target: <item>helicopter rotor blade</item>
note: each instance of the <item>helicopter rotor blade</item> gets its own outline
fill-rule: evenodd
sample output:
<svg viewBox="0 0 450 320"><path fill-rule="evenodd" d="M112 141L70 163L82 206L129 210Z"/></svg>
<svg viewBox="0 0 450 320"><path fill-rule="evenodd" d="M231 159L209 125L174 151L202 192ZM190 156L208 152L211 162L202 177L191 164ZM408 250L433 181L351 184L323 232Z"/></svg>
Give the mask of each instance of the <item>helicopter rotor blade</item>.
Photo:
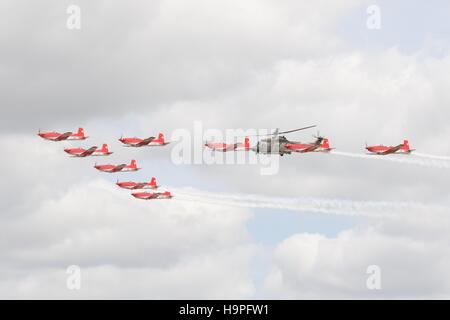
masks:
<svg viewBox="0 0 450 320"><path fill-rule="evenodd" d="M312 126L303 127L303 128L296 129L280 132L277 133L279 134L285 134L299 131L308 129L316 127L316 125L312 125Z"/></svg>
<svg viewBox="0 0 450 320"><path fill-rule="evenodd" d="M265 134L247 135L245 136L247 137L256 136L258 137L263 136L261 137L268 136L276 136L281 134L285 134L295 132L312 128L316 127L316 125L312 125L312 126L303 127L303 128L296 129L285 131L280 132L278 128L272 133Z"/></svg>

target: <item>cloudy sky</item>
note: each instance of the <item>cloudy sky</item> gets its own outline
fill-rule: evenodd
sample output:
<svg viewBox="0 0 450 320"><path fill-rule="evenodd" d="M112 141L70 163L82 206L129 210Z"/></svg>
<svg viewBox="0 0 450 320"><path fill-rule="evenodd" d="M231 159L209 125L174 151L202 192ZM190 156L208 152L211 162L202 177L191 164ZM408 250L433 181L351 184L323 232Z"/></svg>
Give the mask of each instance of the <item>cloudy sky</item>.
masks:
<svg viewBox="0 0 450 320"><path fill-rule="evenodd" d="M450 298L450 150L448 125L450 98L450 6L448 1L283 0L215 1L208 0L48 1L1 0L0 38L1 156L2 174L0 224L0 298L134 298L143 299L320 298L369 299L390 298ZM290 155L279 159L279 170L273 175L261 175L261 163L228 165L178 164L174 160L177 141L164 148L136 150L122 147L117 140L120 136L149 136L163 131L169 139L182 130L193 134L196 122L205 129L289 129L315 124L337 150L335 154ZM171 190L176 197L169 201L139 201L113 184L118 179L144 181L155 175L164 190ZM397 145L407 137L419 154L385 159L365 156L364 143ZM73 159L64 154L63 147L100 145L107 142L114 154L106 159ZM47 142L35 135L39 130L74 131L82 125L91 138L82 142ZM135 158L143 171L123 175L101 173L92 168L95 162L122 163ZM74 264L81 269L81 289L67 289L68 268ZM372 291L367 287L368 267L376 265L381 272L381 288ZM73 4L81 8L81 29L69 29L67 8ZM292 139L308 141L315 130L291 134ZM372 28L376 10L380 28Z"/></svg>

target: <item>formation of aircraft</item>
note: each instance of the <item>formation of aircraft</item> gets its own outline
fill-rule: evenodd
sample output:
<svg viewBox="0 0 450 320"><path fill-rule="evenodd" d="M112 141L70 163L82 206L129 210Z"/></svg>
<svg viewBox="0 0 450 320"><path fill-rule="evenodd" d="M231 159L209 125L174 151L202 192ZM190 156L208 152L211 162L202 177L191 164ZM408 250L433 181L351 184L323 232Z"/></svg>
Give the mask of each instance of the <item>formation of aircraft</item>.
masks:
<svg viewBox="0 0 450 320"><path fill-rule="evenodd" d="M132 138L126 138L122 137L118 140L121 142L126 146L130 147L134 147L155 146L164 146L170 143L171 142L165 141L164 134L160 133L159 134L157 138L152 136L143 139L134 137Z"/></svg>
<svg viewBox="0 0 450 320"><path fill-rule="evenodd" d="M108 145L105 142L100 149L96 145L87 149L79 147L69 148L65 148L64 151L68 154L74 157L78 157L82 158L92 156L110 156L113 152L109 151ZM39 130L38 135L43 139L56 142L60 141L75 140L84 140L88 138L85 134L83 128L79 128L77 132L75 133L70 132L60 133L54 131L50 132L42 132ZM169 142L165 141L163 133L159 133L158 138L150 137L145 139L133 138L121 138L118 140L127 146L135 147L150 146L166 146ZM94 165L94 168L100 171L109 173L130 172L141 170L137 165L137 161L133 159L129 164L120 164L116 165L112 164L106 164ZM130 190L151 189L156 189L159 187L156 182L156 178L153 176L150 182L140 182L124 181L120 182L117 180L116 185L121 188ZM141 192L131 193L134 198L149 200L152 199L170 199L174 196L168 191L163 192Z"/></svg>
<svg viewBox="0 0 450 320"><path fill-rule="evenodd" d="M222 142L206 142L204 146L214 151L228 152L231 151L253 151L259 154L277 154L281 156L286 154L299 153L321 152L326 153L334 149L330 145L329 139L318 134L314 136L315 141L308 143L304 143L297 141L292 141L288 139L284 135L280 136L280 134L287 134L315 127L315 125L281 132L277 129L272 133L265 135L269 137L257 141L256 145L252 147L250 145L248 136L244 138L244 143L235 143L229 144ZM386 155L395 153L408 154L415 150L410 148L408 140L404 140L404 142L396 146L385 146L381 145L377 146L366 146L366 149L370 152L377 155Z"/></svg>
<svg viewBox="0 0 450 320"><path fill-rule="evenodd" d="M247 135L242 143L205 142L204 146L214 151L224 152L235 151L251 151L261 154L277 154L281 156L285 154L300 153L322 152L327 153L334 149L330 147L329 139L316 134L314 142L305 143L298 141L291 141L283 134L287 134L315 127L315 125L281 132L277 129L272 133L265 135L266 137L258 140L255 146L250 146L250 141ZM382 156L393 154L409 154L415 150L410 148L408 140L404 140L402 144L394 146L375 145L371 146L366 145L366 150L372 154ZM163 134L159 132L158 137L151 136L147 138L127 138L121 137L119 141L129 147L137 147L164 146L171 142L166 141ZM50 132L42 132L39 130L38 135L43 139L56 142L60 141L83 140L89 138L84 134L84 129L80 127L76 133L69 132L59 133L54 131ZM63 149L66 153L74 157L103 156L110 156L113 152L109 151L108 145L105 142L100 149L95 146L86 149L79 147ZM94 168L100 171L109 173L130 172L140 171L134 158L129 164L106 164L94 165ZM156 182L156 178L154 177L148 182L121 181L117 180L116 185L121 188L131 190L157 189L159 187ZM159 199L170 199L174 196L169 191L155 192L139 191L131 193L134 198L146 200Z"/></svg>
<svg viewBox="0 0 450 320"><path fill-rule="evenodd" d="M295 132L315 127L314 125L302 128L280 132L277 128L274 133L268 134L269 137L257 141L256 146L250 147L249 138L245 136L244 143L232 143L234 144L220 143L206 142L204 146L211 149L214 151L228 152L229 151L253 151L260 154L278 154L282 156L285 154L290 154L293 152L299 153L318 152L328 152L332 150L329 143L329 140L319 135L315 136L315 142L305 143L297 141L290 141L284 136L278 136L281 134L286 134Z"/></svg>

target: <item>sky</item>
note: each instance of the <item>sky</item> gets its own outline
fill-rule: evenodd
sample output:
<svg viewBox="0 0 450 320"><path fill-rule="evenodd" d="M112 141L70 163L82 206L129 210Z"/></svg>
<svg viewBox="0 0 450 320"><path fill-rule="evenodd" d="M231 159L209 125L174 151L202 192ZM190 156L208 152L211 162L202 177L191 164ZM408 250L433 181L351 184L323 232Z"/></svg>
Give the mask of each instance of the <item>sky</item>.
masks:
<svg viewBox="0 0 450 320"><path fill-rule="evenodd" d="M450 72L450 4L446 1L333 1L255 0L245 1L168 0L142 1L20 1L1 0L0 41L0 91L2 114L0 122L3 173L0 218L0 298L7 299L379 299L448 299L450 295L450 196L447 188L450 171L449 133ZM198 124L206 131L291 129L315 124L334 149L330 154L298 154L261 158L259 163L234 164L176 163L180 131L192 138L192 152L208 152L193 143L206 137L194 133ZM146 181L155 175L162 190L170 190L175 196L172 200L140 201L115 185L116 179ZM145 137L163 132L172 143L162 148L124 148L117 139L121 136ZM412 155L366 156L364 143L396 145L407 139L416 151ZM113 154L106 158L69 158L62 149L73 146L89 147L107 142ZM81 142L48 142L37 137L37 131L73 131L83 126L89 138ZM125 174L109 174L96 171L93 163L123 163L135 158L142 170ZM70 29L67 25L70 5L80 8L80 29ZM69 266L79 267L80 288L68 288ZM378 267L381 286L377 288L368 287L370 265ZM293 140L310 141L316 129L290 134ZM367 21L374 18L370 8L377 10L380 28L369 29ZM278 164L273 174L264 174L265 160Z"/></svg>

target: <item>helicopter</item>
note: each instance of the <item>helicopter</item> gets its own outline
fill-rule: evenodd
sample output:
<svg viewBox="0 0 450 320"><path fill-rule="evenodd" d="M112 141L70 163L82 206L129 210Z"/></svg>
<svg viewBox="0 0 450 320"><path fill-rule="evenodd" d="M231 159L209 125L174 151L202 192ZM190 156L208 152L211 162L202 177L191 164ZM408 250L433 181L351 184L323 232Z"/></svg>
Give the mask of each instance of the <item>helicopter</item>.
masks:
<svg viewBox="0 0 450 320"><path fill-rule="evenodd" d="M320 135L319 132L315 137L315 141L307 144L288 140L285 135L291 133L316 127L315 125L305 127L286 131L280 132L278 127L273 133L267 135L271 137L262 139L258 141L255 147L249 148L259 154L279 154L281 157L285 154L290 154L293 152L305 153L308 152L327 152L331 150L328 140Z"/></svg>

